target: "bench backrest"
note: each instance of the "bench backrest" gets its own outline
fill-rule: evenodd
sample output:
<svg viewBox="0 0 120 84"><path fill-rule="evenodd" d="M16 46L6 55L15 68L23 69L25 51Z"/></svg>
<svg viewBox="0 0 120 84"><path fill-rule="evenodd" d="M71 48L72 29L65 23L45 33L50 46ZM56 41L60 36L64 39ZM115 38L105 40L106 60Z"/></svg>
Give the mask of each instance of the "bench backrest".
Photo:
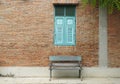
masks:
<svg viewBox="0 0 120 84"><path fill-rule="evenodd" d="M51 61L81 61L81 59L82 61L81 56L50 56L49 59Z"/></svg>

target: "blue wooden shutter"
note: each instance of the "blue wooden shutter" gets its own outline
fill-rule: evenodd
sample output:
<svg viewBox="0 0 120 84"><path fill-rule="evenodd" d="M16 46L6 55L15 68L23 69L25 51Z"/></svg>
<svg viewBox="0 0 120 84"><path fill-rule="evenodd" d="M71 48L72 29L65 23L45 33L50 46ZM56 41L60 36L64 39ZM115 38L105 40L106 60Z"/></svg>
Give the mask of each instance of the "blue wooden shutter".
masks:
<svg viewBox="0 0 120 84"><path fill-rule="evenodd" d="M66 38L66 44L69 45L75 45L75 17L66 17L66 36L65 34Z"/></svg>
<svg viewBox="0 0 120 84"><path fill-rule="evenodd" d="M57 45L62 45L64 43L63 40L64 39L63 36L64 31L63 33L64 29L63 31L64 25L64 21L63 23L64 19L63 17L55 17L55 31L54 35L55 33L54 38L55 42L54 40L56 46Z"/></svg>

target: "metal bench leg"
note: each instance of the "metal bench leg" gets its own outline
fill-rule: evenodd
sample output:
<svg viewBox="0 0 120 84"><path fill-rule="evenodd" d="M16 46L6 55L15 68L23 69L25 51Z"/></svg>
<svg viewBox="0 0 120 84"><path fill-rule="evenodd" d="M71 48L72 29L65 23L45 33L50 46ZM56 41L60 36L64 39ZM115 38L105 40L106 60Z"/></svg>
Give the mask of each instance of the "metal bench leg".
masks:
<svg viewBox="0 0 120 84"><path fill-rule="evenodd" d="M81 75L80 73L81 82L83 80L82 73L82 67L81 70Z"/></svg>
<svg viewBox="0 0 120 84"><path fill-rule="evenodd" d="M79 79L81 75L81 70L79 70Z"/></svg>
<svg viewBox="0 0 120 84"><path fill-rule="evenodd" d="M52 74L52 69L50 69L50 80L51 82Z"/></svg>

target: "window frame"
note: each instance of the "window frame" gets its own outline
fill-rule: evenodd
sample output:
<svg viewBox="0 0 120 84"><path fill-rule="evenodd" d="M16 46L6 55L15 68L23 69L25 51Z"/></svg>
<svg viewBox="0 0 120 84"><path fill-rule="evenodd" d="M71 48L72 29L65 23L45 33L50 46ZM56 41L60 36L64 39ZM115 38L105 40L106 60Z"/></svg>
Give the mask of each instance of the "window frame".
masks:
<svg viewBox="0 0 120 84"><path fill-rule="evenodd" d="M76 46L76 6L74 5L54 5L54 41L53 42L55 46ZM56 40L55 42L56 39L55 38L56 34L55 36L56 32L55 30L56 30L55 26L56 22L55 21L56 17L67 17L65 18L70 17L74 17L75 19L74 23L75 29L74 33L75 33L73 40L74 38L74 44L65 43L64 45L64 42L61 44L55 44ZM66 10L67 6L73 6L74 8L74 12L75 12L74 16L66 16ZM59 6L64 8L64 16L56 16L56 10L55 12L56 8L55 10L56 6ZM63 33L63 37L64 39L64 34L66 33ZM65 32L64 29L63 32ZM65 41L67 40L63 40ZM64 25L65 25L65 24L64 23Z"/></svg>

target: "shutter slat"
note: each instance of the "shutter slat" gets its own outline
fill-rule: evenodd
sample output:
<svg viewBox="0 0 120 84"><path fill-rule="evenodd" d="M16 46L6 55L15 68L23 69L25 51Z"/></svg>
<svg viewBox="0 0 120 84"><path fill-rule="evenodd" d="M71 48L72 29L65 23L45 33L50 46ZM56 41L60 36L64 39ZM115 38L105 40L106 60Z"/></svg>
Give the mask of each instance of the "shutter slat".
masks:
<svg viewBox="0 0 120 84"><path fill-rule="evenodd" d="M72 43L73 39L73 31L72 27L68 27L68 40L67 38L68 42Z"/></svg>
<svg viewBox="0 0 120 84"><path fill-rule="evenodd" d="M68 45L75 45L75 18L73 17L67 17L66 20L66 33L67 31L66 35L67 33L66 41Z"/></svg>
<svg viewBox="0 0 120 84"><path fill-rule="evenodd" d="M56 17L55 20L55 43L56 45L60 45L63 44L63 33L64 29L63 31L64 25L64 21L63 23L64 19L65 18L60 17Z"/></svg>

